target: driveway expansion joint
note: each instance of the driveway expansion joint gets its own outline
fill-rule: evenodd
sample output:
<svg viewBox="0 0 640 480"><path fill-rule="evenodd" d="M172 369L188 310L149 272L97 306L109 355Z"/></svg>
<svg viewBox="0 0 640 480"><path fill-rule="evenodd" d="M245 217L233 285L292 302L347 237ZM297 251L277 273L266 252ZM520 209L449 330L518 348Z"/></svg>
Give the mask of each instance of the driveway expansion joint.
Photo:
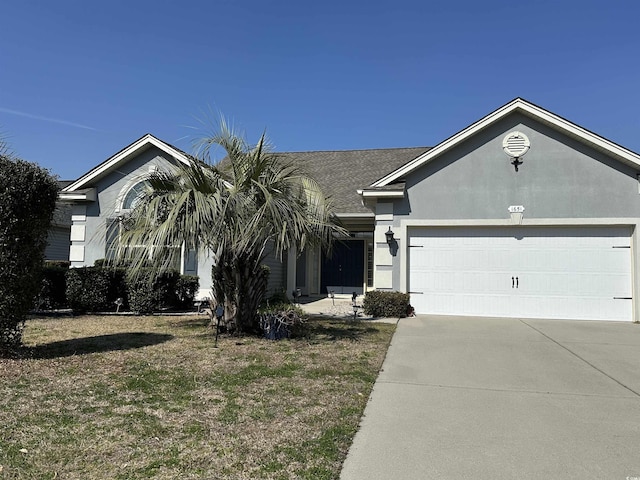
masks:
<svg viewBox="0 0 640 480"><path fill-rule="evenodd" d="M640 393L636 391L631 388L610 375L587 360L566 346L554 339L537 328L520 319L520 322L537 332L549 340L562 348L580 360L588 365L592 368L624 388L632 393L636 396L640 398Z"/></svg>

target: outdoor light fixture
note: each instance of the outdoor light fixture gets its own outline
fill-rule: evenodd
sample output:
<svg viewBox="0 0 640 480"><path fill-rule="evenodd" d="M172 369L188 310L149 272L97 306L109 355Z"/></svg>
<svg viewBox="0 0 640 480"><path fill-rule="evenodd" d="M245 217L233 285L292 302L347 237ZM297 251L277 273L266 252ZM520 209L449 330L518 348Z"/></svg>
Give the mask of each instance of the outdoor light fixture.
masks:
<svg viewBox="0 0 640 480"><path fill-rule="evenodd" d="M394 232L392 231L390 225L389 228L387 232L385 232L386 239L386 243L391 246L394 241Z"/></svg>

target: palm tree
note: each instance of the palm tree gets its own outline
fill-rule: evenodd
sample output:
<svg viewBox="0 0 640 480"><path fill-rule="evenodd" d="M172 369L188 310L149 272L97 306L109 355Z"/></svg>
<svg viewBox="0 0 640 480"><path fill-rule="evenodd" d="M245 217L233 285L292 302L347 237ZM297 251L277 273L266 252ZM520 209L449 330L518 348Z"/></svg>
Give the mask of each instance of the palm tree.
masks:
<svg viewBox="0 0 640 480"><path fill-rule="evenodd" d="M199 153L192 163L172 173L155 172L148 182L148 189L125 222L117 257L129 263L133 276L149 265L160 271L175 265L180 256L180 247L193 248L213 258L212 285L214 303L225 305L225 321L229 330L244 334L258 330L257 310L266 292L268 272L262 263L268 255L275 254L281 259L284 253L292 247L300 251L309 245L329 250L334 237L347 232L336 223L330 204L314 180L304 175L296 165L286 162L270 151L264 133L255 146L250 146L222 122L220 132L201 141ZM213 147L223 147L227 157L216 166L208 160ZM146 247L127 247L133 245Z"/></svg>

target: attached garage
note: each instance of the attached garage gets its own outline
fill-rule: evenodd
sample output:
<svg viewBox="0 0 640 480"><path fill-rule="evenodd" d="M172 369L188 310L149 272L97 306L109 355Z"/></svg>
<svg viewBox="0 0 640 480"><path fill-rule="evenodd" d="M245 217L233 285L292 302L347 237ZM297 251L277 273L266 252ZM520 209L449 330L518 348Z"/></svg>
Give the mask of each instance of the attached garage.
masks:
<svg viewBox="0 0 640 480"><path fill-rule="evenodd" d="M374 287L379 290L408 292L417 314L499 317L631 321L640 322L640 256L640 154L631 151L519 97L472 124L361 191L363 200L375 213Z"/></svg>
<svg viewBox="0 0 640 480"><path fill-rule="evenodd" d="M445 228L421 227L408 229L408 290L411 294L411 302L418 313L527 318L588 319L629 321L633 319L632 294L631 228L615 226L603 227L536 227L511 226L507 227L453 227Z"/></svg>

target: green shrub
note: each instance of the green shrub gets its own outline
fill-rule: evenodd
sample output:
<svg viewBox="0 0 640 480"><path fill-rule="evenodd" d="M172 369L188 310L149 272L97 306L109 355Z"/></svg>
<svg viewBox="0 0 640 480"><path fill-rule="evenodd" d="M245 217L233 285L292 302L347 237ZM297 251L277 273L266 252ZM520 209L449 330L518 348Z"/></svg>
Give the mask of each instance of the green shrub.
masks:
<svg viewBox="0 0 640 480"><path fill-rule="evenodd" d="M46 267L57 267L66 269L70 268L70 262L65 260L45 260L44 265Z"/></svg>
<svg viewBox="0 0 640 480"><path fill-rule="evenodd" d="M175 306L180 309L187 310L193 308L194 300L199 289L199 277L188 275L181 275L178 280L176 286L176 297L177 302Z"/></svg>
<svg viewBox="0 0 640 480"><path fill-rule="evenodd" d="M66 276L66 293L67 303L76 313L103 311L117 311L116 299L120 298L124 301L120 310L129 310L144 314L148 314L162 309L191 308L199 286L198 277L192 276L182 276L176 271L165 272L158 275L152 269L144 269L134 278L127 278L127 270L121 267L96 266L92 267L75 268L68 270Z"/></svg>
<svg viewBox="0 0 640 480"><path fill-rule="evenodd" d="M12 158L0 143L0 352L14 348L21 344L23 327L28 313L33 307L35 297L40 290L41 277L48 232L55 207L58 189L57 181L47 171L34 164L17 159Z"/></svg>
<svg viewBox="0 0 640 480"><path fill-rule="evenodd" d="M134 278L127 279L126 284L128 299L129 310L142 314L149 314L156 310L158 306L160 296L154 286L154 276L152 272L146 272L140 274Z"/></svg>
<svg viewBox="0 0 640 480"><path fill-rule="evenodd" d="M161 309L183 309L192 307L194 298L199 288L199 279L195 276L182 276L176 271L170 271L156 274L154 270L142 270L137 277L126 281L128 301L130 310L139 313L148 314Z"/></svg>
<svg viewBox="0 0 640 480"><path fill-rule="evenodd" d="M107 311L117 309L116 299L122 299L123 303L120 309L120 311L128 309L128 293L126 283L126 278L127 270L123 268L104 267L103 270L106 270L106 274L109 280L109 286L107 296Z"/></svg>
<svg viewBox="0 0 640 480"><path fill-rule="evenodd" d="M173 271L163 272L155 277L154 282L154 289L157 293L158 299L157 308L162 309L173 309L179 304L178 297L178 285L180 278L180 273L175 270Z"/></svg>
<svg viewBox="0 0 640 480"><path fill-rule="evenodd" d="M284 311L293 311L301 317L305 315L303 309L298 305L293 304L288 300L276 303L262 306L257 312L261 314L270 313L276 313Z"/></svg>
<svg viewBox="0 0 640 480"><path fill-rule="evenodd" d="M399 318L406 317L409 304L410 295L405 293L386 291L377 291L376 290L366 292L363 304L364 314L376 317L382 317Z"/></svg>
<svg viewBox="0 0 640 480"><path fill-rule="evenodd" d="M97 267L70 268L66 275L66 296L68 305L77 313L104 311L111 309L114 306L110 303L116 300L109 296L111 288L111 282L112 276L109 270Z"/></svg>
<svg viewBox="0 0 640 480"><path fill-rule="evenodd" d="M272 294L266 301L266 305L290 304L291 302L284 289L279 289Z"/></svg>
<svg viewBox="0 0 640 480"><path fill-rule="evenodd" d="M66 298L66 276L68 269L69 262L45 262L43 269L43 273L40 291L35 302L35 308L38 310L45 310L66 308L68 306Z"/></svg>
<svg viewBox="0 0 640 480"><path fill-rule="evenodd" d="M157 276L152 269L145 269L135 278L127 278L127 269L120 266L115 267L103 260L96 260L94 264L96 269L103 271L109 281L109 285L105 303L102 308L108 311L117 310L116 300L120 298L123 302L120 312L128 310L144 314L148 314L161 309L174 308L179 304L178 283L181 277L177 271L165 272Z"/></svg>

